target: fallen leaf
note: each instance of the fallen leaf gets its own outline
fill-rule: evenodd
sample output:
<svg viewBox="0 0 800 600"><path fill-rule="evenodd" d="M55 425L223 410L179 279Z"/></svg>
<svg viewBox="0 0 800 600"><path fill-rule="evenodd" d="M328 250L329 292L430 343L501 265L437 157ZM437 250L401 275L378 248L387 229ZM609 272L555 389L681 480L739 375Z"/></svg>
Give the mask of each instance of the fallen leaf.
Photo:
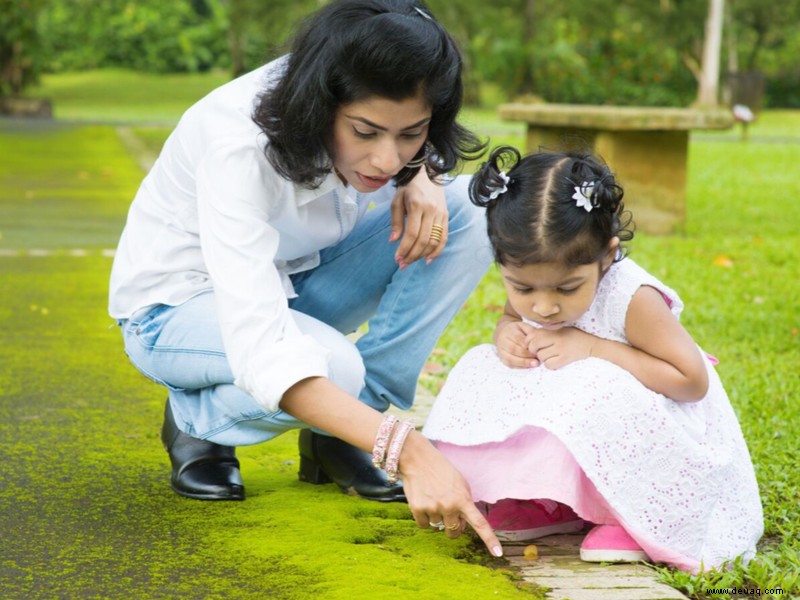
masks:
<svg viewBox="0 0 800 600"><path fill-rule="evenodd" d="M526 546L523 552L523 556L525 560L537 560L539 557L538 549L537 546L532 544Z"/></svg>
<svg viewBox="0 0 800 600"><path fill-rule="evenodd" d="M722 267L726 268L732 268L734 263L731 258L725 255L719 255L713 259L713 265Z"/></svg>
<svg viewBox="0 0 800 600"><path fill-rule="evenodd" d="M440 364L435 362L429 361L425 365L422 372L429 374L440 374L445 372L445 368Z"/></svg>

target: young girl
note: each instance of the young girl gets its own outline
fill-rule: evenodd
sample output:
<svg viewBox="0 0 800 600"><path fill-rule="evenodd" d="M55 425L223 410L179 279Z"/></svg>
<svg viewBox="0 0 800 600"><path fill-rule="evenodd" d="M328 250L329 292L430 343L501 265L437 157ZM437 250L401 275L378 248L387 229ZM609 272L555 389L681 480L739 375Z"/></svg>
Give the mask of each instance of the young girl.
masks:
<svg viewBox="0 0 800 600"><path fill-rule="evenodd" d="M465 476L500 540L521 540L584 529L584 521L596 524L582 542L581 558L588 561L652 560L692 571L716 566L739 555L752 556L763 528L761 503L750 457L737 420L709 357L700 350L678 321L683 305L677 294L627 257L623 244L633 237L622 203L623 192L606 165L592 155L543 153L523 157L508 147L495 150L473 179L470 192L473 203L487 207L488 232L509 299L495 331L494 344L474 347L456 365L437 399L423 431Z"/></svg>

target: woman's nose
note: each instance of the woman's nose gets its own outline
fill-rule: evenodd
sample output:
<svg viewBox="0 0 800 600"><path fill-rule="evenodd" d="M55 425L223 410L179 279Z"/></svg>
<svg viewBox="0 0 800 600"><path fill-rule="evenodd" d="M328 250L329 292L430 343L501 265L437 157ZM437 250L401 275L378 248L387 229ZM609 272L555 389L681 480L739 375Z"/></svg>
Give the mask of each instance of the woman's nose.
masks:
<svg viewBox="0 0 800 600"><path fill-rule="evenodd" d="M395 143L388 140L378 144L371 156L370 165L380 170L382 174L390 175L394 175L400 171L402 163L399 151Z"/></svg>

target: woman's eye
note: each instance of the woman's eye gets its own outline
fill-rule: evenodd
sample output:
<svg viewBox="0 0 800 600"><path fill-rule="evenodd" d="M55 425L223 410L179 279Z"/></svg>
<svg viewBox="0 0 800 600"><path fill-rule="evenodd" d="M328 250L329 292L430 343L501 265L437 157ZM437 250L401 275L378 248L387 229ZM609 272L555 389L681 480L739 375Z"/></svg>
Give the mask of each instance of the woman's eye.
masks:
<svg viewBox="0 0 800 600"><path fill-rule="evenodd" d="M520 294L529 294L534 290L531 288L526 288L514 287L515 292L519 293Z"/></svg>
<svg viewBox="0 0 800 600"><path fill-rule="evenodd" d="M372 132L367 132L359 130L355 128L353 130L356 137L362 138L366 139L374 137L375 134Z"/></svg>
<svg viewBox="0 0 800 600"><path fill-rule="evenodd" d="M423 136L423 132L419 130L419 132L410 133L405 133L404 132L403 137L407 139L414 140L421 138Z"/></svg>

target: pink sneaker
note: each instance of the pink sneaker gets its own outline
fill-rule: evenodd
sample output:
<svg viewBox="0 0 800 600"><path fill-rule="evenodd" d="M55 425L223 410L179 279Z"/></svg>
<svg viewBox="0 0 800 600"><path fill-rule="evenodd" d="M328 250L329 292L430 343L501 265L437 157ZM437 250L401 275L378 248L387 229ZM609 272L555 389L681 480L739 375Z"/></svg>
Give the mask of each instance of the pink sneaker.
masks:
<svg viewBox="0 0 800 600"><path fill-rule="evenodd" d="M591 529L582 542L580 549L580 559L587 562L636 562L649 560L648 556L632 537L620 526L607 525L598 525Z"/></svg>
<svg viewBox="0 0 800 600"><path fill-rule="evenodd" d="M529 500L503 499L494 504L484 504L484 511L488 521L500 541L521 541L530 540L550 535L580 531L584 526L584 521L577 516L568 506L551 500Z"/></svg>

